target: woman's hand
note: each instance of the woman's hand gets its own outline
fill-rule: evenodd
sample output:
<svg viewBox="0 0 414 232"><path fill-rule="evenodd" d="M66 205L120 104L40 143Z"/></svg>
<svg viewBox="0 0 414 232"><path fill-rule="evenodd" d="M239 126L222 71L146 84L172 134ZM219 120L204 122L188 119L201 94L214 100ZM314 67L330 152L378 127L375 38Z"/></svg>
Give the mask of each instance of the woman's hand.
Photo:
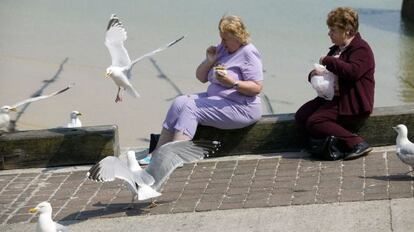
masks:
<svg viewBox="0 0 414 232"><path fill-rule="evenodd" d="M215 46L211 46L207 48L206 53L206 58L208 62L212 64L216 62L217 58L217 48Z"/></svg>
<svg viewBox="0 0 414 232"><path fill-rule="evenodd" d="M199 81L203 83L206 83L208 80L208 75L209 71L216 62L218 56L217 53L217 49L215 46L211 46L206 49L206 59L197 67L196 72L196 76Z"/></svg>
<svg viewBox="0 0 414 232"><path fill-rule="evenodd" d="M326 56L321 56L319 60L319 64L323 65L323 61Z"/></svg>
<svg viewBox="0 0 414 232"><path fill-rule="evenodd" d="M225 70L215 70L215 75L217 80L224 86L229 87L229 88L233 86L233 85L236 81L232 78L227 75L227 71Z"/></svg>

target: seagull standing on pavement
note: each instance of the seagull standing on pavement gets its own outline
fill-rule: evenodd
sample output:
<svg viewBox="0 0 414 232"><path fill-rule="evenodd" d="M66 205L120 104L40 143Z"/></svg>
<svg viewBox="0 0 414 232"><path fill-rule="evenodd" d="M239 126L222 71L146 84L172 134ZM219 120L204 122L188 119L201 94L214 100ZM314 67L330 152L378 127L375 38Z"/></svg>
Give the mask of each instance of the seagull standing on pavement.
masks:
<svg viewBox="0 0 414 232"><path fill-rule="evenodd" d="M50 203L45 201L38 204L35 208L32 208L28 211L31 213L35 213L39 212L39 217L36 229L37 232L64 232L69 231L68 228L60 224L53 221L52 218L52 208Z"/></svg>
<svg viewBox="0 0 414 232"><path fill-rule="evenodd" d="M87 177L91 180L102 182L112 181L117 178L125 181L133 194L132 203L135 199L144 200L160 196L161 194L157 191L173 171L182 164L199 160L216 151L221 144L216 141L175 141L163 145L157 149L152 154L153 157L146 169L142 169L136 160L134 151L128 151L126 164L117 157L111 156L106 157L90 168Z"/></svg>
<svg viewBox="0 0 414 232"><path fill-rule="evenodd" d="M4 130L7 131L9 126L10 120L10 116L9 114L12 110L12 112L16 112L17 111L17 107L33 102L40 100L46 99L53 96L60 94L66 91L72 87L74 85L71 85L63 89L52 93L48 95L43 95L31 98L26 99L15 104L11 106L7 105L1 107L0 110L0 130Z"/></svg>
<svg viewBox="0 0 414 232"><path fill-rule="evenodd" d="M413 169L414 167L414 144L410 141L409 140L407 136L408 134L408 130L406 126L402 124L400 124L395 127L392 128L398 133L398 135L396 139L396 153L403 163L410 165Z"/></svg>
<svg viewBox="0 0 414 232"><path fill-rule="evenodd" d="M106 78L111 77L115 83L117 85L118 89L115 101L116 102L122 101L122 89L127 90L125 91L135 98L140 96L130 82L131 76L131 71L134 65L140 60L147 57L155 54L173 45L183 39L186 36L183 36L178 39L171 42L166 45L148 53L143 55L135 60L131 61L127 51L124 46L124 42L127 38L127 34L125 29L118 17L114 14L112 14L109 22L107 28L105 39L105 44L108 49L111 56L112 62L111 66L106 69Z"/></svg>
<svg viewBox="0 0 414 232"><path fill-rule="evenodd" d="M72 111L70 114L70 121L67 125L66 127L71 128L78 127L82 127L82 123L80 119L78 118L83 114L78 111Z"/></svg>

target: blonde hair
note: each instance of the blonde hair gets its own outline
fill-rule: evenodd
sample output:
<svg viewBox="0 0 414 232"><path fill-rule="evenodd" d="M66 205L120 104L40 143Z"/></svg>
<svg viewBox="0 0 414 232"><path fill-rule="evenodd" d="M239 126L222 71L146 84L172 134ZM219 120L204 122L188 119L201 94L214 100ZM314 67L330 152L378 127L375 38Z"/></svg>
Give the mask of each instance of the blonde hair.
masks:
<svg viewBox="0 0 414 232"><path fill-rule="evenodd" d="M242 45L246 45L250 40L250 35L240 17L239 16L231 15L226 15L221 18L221 19L218 26L220 33L229 33L235 37Z"/></svg>
<svg viewBox="0 0 414 232"><path fill-rule="evenodd" d="M328 13L327 20L326 22L329 27L336 27L340 29L345 31L349 31L351 36L355 35L358 31L359 24L358 19L358 13L354 10L352 8L346 7L339 7Z"/></svg>

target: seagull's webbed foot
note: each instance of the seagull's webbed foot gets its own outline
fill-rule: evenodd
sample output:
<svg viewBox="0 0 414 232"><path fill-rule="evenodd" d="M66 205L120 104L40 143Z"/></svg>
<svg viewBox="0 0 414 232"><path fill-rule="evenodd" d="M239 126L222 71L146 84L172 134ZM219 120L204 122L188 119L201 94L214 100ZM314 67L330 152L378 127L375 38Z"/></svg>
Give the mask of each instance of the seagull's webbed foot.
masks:
<svg viewBox="0 0 414 232"><path fill-rule="evenodd" d="M118 89L115 101L117 103L122 101L122 94L120 93L121 89L119 86Z"/></svg>
<svg viewBox="0 0 414 232"><path fill-rule="evenodd" d="M152 200L154 201L151 201L150 205L147 207L150 208L150 209L158 206L158 203L157 205L156 200Z"/></svg>
<svg viewBox="0 0 414 232"><path fill-rule="evenodd" d="M119 97L119 96L118 94L115 100L116 103L123 101L121 100L123 99Z"/></svg>

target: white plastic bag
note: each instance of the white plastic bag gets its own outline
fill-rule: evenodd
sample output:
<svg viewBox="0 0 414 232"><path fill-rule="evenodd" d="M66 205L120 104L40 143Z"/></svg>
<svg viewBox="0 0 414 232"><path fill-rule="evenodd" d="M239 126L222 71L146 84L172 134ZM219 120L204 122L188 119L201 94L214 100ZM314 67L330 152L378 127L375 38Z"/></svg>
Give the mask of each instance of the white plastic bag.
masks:
<svg viewBox="0 0 414 232"><path fill-rule="evenodd" d="M335 92L335 84L337 80L337 76L333 74L333 73L329 71L323 66L319 64L315 63L314 66L315 69L324 74L322 75L316 75L311 78L311 83L312 87L316 90L318 96L323 98L327 100L332 100L334 96Z"/></svg>

